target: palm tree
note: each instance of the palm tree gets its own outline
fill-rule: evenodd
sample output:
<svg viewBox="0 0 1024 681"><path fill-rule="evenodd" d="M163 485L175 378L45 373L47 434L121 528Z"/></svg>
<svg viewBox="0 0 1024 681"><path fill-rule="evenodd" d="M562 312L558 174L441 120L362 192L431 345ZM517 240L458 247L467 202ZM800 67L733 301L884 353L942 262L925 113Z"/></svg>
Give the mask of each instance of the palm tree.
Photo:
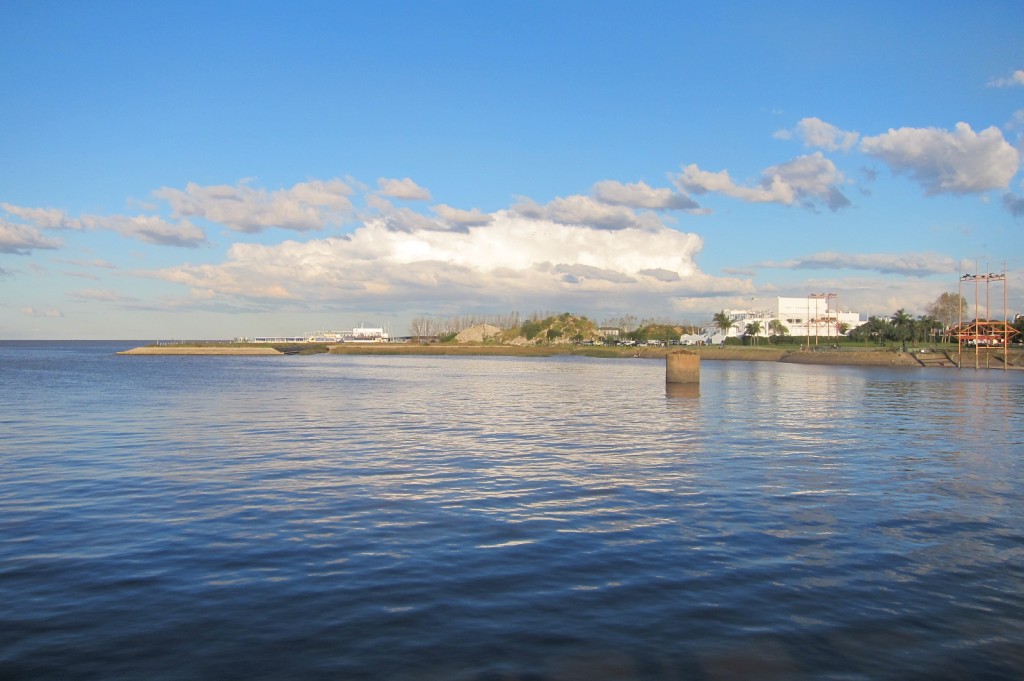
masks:
<svg viewBox="0 0 1024 681"><path fill-rule="evenodd" d="M729 330L733 327L734 323L732 318L723 308L723 310L715 314L713 318L713 322L721 331L723 335L727 337Z"/></svg>
<svg viewBox="0 0 1024 681"><path fill-rule="evenodd" d="M778 319L771 319L768 324L768 329L772 336L777 337L787 335L788 329L782 321Z"/></svg>
<svg viewBox="0 0 1024 681"><path fill-rule="evenodd" d="M758 335L761 331L761 322L756 320L747 324L745 328L745 334L753 339L753 343L756 347Z"/></svg>
<svg viewBox="0 0 1024 681"><path fill-rule="evenodd" d="M915 342L919 342L934 341L934 339L942 329L942 323L933 317L926 314L918 317L913 324L914 336Z"/></svg>
<svg viewBox="0 0 1024 681"><path fill-rule="evenodd" d="M913 336L914 318L901 307L892 317L892 323L895 333L896 339L902 342L905 351L906 341Z"/></svg>
<svg viewBox="0 0 1024 681"><path fill-rule="evenodd" d="M876 342L880 345L885 341L889 339L893 332L893 327L887 318L877 317L873 316L866 323L859 326L851 332L851 338L855 340L864 340L866 345L869 340Z"/></svg>

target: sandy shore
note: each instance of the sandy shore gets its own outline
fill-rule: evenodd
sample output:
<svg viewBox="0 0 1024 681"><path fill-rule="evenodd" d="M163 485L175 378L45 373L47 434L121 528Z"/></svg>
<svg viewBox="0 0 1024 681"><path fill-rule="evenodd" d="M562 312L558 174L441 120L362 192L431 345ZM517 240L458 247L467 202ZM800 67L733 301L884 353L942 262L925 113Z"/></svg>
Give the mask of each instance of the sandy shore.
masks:
<svg viewBox="0 0 1024 681"><path fill-rule="evenodd" d="M238 347L222 346L176 346L149 346L139 347L116 353L120 355L282 355L282 353L272 347L252 347L242 346Z"/></svg>

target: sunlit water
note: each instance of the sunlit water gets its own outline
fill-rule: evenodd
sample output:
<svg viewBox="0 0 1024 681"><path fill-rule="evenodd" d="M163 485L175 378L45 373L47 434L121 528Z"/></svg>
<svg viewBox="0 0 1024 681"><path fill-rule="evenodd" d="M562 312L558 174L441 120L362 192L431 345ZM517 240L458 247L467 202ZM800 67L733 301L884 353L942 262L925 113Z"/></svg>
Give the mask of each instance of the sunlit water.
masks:
<svg viewBox="0 0 1024 681"><path fill-rule="evenodd" d="M1024 674L1024 379L1020 372L821 367L739 362L703 362L700 389L666 395L663 361L636 360L416 357L125 357L112 354L134 343L2 343L0 364L0 678L38 679L1017 679Z"/></svg>

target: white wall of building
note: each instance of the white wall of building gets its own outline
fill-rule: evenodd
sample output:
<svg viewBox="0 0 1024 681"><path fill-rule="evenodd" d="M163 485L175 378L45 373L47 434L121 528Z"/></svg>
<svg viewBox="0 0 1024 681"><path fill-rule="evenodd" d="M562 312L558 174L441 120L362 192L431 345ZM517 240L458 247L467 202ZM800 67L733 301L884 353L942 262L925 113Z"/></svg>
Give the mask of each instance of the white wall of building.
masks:
<svg viewBox="0 0 1024 681"><path fill-rule="evenodd" d="M843 312L834 307L836 299L804 297L798 298L779 297L756 299L765 303L748 309L725 310L734 322L726 335L714 324L705 325L698 334L683 334L679 340L684 344L716 345L724 342L726 338L737 338L745 335L747 325L753 322L760 322L759 337L770 337L771 333L770 326L774 319L781 322L790 336L827 338L840 336L836 325L843 322L847 327L847 332L864 323L859 313L851 311Z"/></svg>

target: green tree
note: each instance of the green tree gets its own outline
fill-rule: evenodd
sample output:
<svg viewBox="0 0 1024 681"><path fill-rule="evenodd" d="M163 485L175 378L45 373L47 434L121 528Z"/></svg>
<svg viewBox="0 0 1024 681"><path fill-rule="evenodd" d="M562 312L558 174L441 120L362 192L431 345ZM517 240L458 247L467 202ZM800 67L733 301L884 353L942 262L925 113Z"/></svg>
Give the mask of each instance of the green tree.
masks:
<svg viewBox="0 0 1024 681"><path fill-rule="evenodd" d="M933 339L941 331L943 327L942 323L929 315L921 315L915 321L913 326L915 342L923 343Z"/></svg>
<svg viewBox="0 0 1024 681"><path fill-rule="evenodd" d="M757 346L758 340L758 336L761 332L762 326L760 321L755 320L747 324L745 328L745 335L751 338L753 345Z"/></svg>
<svg viewBox="0 0 1024 681"><path fill-rule="evenodd" d="M727 336L730 329L734 326L734 322L731 316L730 316L724 309L714 315L713 320L714 324L719 328L723 335Z"/></svg>
<svg viewBox="0 0 1024 681"><path fill-rule="evenodd" d="M893 338L893 328L888 319L873 316L865 323L850 332L850 339L858 341L862 341L866 344L870 341L880 345Z"/></svg>
<svg viewBox="0 0 1024 681"><path fill-rule="evenodd" d="M768 329L773 340L778 340L788 335L788 329L782 321L778 319L772 319L768 324Z"/></svg>
<svg viewBox="0 0 1024 681"><path fill-rule="evenodd" d="M666 342L678 339L681 333L678 328L669 324L655 323L650 323L645 325L628 335L638 342L645 342L651 340L656 340Z"/></svg>
<svg viewBox="0 0 1024 681"><path fill-rule="evenodd" d="M896 341L901 341L905 348L906 341L913 337L914 327L914 318L901 307L893 316L891 321Z"/></svg>

